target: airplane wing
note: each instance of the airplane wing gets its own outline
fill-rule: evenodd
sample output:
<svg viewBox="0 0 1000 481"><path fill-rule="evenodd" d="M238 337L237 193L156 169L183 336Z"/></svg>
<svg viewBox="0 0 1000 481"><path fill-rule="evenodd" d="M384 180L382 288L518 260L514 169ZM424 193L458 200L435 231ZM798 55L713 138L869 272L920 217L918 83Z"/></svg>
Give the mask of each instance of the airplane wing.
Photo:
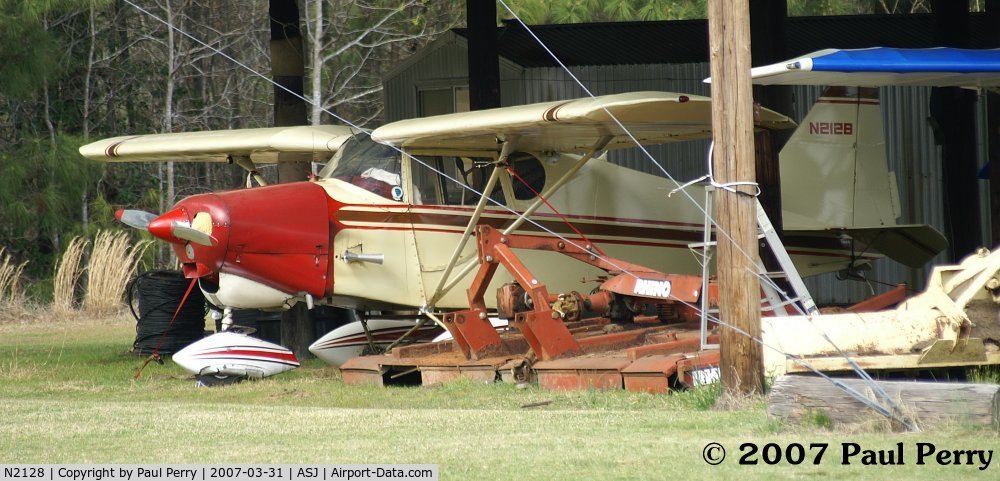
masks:
<svg viewBox="0 0 1000 481"><path fill-rule="evenodd" d="M105 139L82 146L79 150L81 154L89 159L108 162L140 162L173 161L227 162L230 157L248 156L256 163L272 163L280 161L312 161L315 153L324 153L327 158L356 132L349 127L328 125L310 126L280 127L123 136Z"/></svg>
<svg viewBox="0 0 1000 481"><path fill-rule="evenodd" d="M947 48L907 49L876 47L867 49L844 50L830 49L818 51L790 60L751 69L753 83L761 85L837 85L860 86L927 86L1000 87L1000 49L983 50Z"/></svg>
<svg viewBox="0 0 1000 481"><path fill-rule="evenodd" d="M711 105L708 97L664 92L633 92L598 97L524 105L404 120L388 124L373 131L372 138L378 142L416 150L441 150L496 151L499 147L498 139L515 139L516 150L535 151L582 152L587 150L601 137L611 134L612 138L606 149L636 147L615 119L619 121L644 145L707 138L711 136ZM758 126L769 128L789 128L795 125L789 118L770 110L760 109Z"/></svg>
<svg viewBox="0 0 1000 481"><path fill-rule="evenodd" d="M885 226L832 228L821 231L785 231L785 235L838 235L845 234L871 247L876 251L881 253L902 264L915 268L920 268L948 246L948 241L944 236L930 225L919 224Z"/></svg>

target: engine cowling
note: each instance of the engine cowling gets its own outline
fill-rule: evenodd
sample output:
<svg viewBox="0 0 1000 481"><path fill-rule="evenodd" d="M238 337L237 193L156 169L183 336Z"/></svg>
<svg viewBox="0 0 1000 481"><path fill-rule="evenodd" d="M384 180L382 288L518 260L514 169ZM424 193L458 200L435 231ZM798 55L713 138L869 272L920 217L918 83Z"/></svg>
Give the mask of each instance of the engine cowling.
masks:
<svg viewBox="0 0 1000 481"><path fill-rule="evenodd" d="M328 212L328 196L322 188L309 181L193 196L179 202L173 209L150 222L148 229L154 236L171 243L181 262L187 277L200 279L203 290L225 305L232 307L277 307L274 297L288 298L308 294L319 299L329 295L332 285L329 254L332 224ZM227 287L226 283L245 284Z"/></svg>

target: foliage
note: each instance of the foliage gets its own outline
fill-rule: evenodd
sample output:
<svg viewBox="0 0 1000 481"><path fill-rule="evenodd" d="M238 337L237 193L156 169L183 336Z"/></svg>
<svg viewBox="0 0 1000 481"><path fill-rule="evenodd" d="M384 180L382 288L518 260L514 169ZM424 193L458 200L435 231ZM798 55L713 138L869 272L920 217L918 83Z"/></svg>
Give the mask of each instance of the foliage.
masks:
<svg viewBox="0 0 1000 481"><path fill-rule="evenodd" d="M309 72L307 90L311 107L311 124L338 120L322 115L323 111L330 112L359 126L368 126L382 119L382 73L447 29L457 26L464 18L463 12L464 2L457 0L442 1L410 0L307 0L301 16L305 26L306 46Z"/></svg>
<svg viewBox="0 0 1000 481"><path fill-rule="evenodd" d="M27 96L34 92L42 79L52 79L60 70L59 45L58 38L45 26L51 14L68 6L71 2L47 2L28 0L0 0L0 93L16 96Z"/></svg>
<svg viewBox="0 0 1000 481"><path fill-rule="evenodd" d="M645 21L707 18L707 0L701 0L567 0L561 1L533 0L507 0L503 2L527 24L574 23L641 20ZM498 14L503 18L510 17L510 12L500 4Z"/></svg>
<svg viewBox="0 0 1000 481"><path fill-rule="evenodd" d="M100 179L102 168L98 163L80 158L76 150L81 142L71 135L58 135L53 139L31 132L23 132L19 139L10 144L6 152L0 152L0 164L5 174L0 179L0 216L4 221L0 226L0 239L23 256L33 261L27 272L32 277L52 273L52 255L61 249L61 240L64 235L78 232L79 228L67 223L67 219L78 218L84 204L84 193L88 186Z"/></svg>
<svg viewBox="0 0 1000 481"><path fill-rule="evenodd" d="M0 307L3 307L18 303L23 294L21 290L20 279L27 262L17 263L4 248L0 247Z"/></svg>
<svg viewBox="0 0 1000 481"><path fill-rule="evenodd" d="M974 383L995 384L1000 384L1000 366L996 365L991 365L987 366L983 366L967 369L966 375L969 381Z"/></svg>
<svg viewBox="0 0 1000 481"><path fill-rule="evenodd" d="M505 4L524 21L529 24L604 22L611 21L635 21L699 19L707 17L707 0L612 0L608 1L594 0L567 0L561 1L539 0L504 0ZM930 11L930 0L787 0L787 7L789 16L815 16L838 15L915 13ZM501 4L498 8L501 18L507 18L512 15ZM973 9L979 10L978 2L974 2Z"/></svg>
<svg viewBox="0 0 1000 481"><path fill-rule="evenodd" d="M690 407L701 410L707 410L713 408L719 400L722 393L721 384L717 382L710 384L696 387L677 394L678 399Z"/></svg>
<svg viewBox="0 0 1000 481"><path fill-rule="evenodd" d="M75 306L78 283L83 272L83 259L85 250L89 242L83 237L77 236L70 241L58 264L53 282L53 299L52 308L55 313L64 313L72 311Z"/></svg>
<svg viewBox="0 0 1000 481"><path fill-rule="evenodd" d="M83 302L84 309L93 315L110 314L120 311L124 306L123 301L127 283L134 275L145 250L150 246L151 241L141 241L133 245L124 231L102 231L95 237L87 271L88 276L86 292Z"/></svg>
<svg viewBox="0 0 1000 481"><path fill-rule="evenodd" d="M104 165L81 158L77 147L95 138L158 131L168 117L174 129L228 128L269 124L271 90L265 81L178 34L172 66L165 64L166 27L120 0L0 0L0 118L0 244L29 262L24 273L29 283L37 284L28 294L43 301L51 294L55 260L75 235L92 235L102 228L119 227L112 214L122 206L157 211L163 209L165 180L159 165L127 164ZM143 0L135 2L156 15L175 9L174 24L221 49L257 71L267 71L267 4L257 0L248 9L245 1ZM186 195L235 186L227 166L191 165L177 167L177 195ZM166 113L167 78L174 84L172 108Z"/></svg>
<svg viewBox="0 0 1000 481"><path fill-rule="evenodd" d="M930 12L930 0L788 0L788 12L790 16L813 16L836 15L916 13L921 12Z"/></svg>

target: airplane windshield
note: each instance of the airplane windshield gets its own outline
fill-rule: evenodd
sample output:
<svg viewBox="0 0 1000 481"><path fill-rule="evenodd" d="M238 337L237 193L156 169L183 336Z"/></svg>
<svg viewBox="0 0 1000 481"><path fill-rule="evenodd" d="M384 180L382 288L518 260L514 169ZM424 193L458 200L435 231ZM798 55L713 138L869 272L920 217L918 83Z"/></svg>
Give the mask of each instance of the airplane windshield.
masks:
<svg viewBox="0 0 1000 481"><path fill-rule="evenodd" d="M402 196L401 181L401 160L400 153L392 147L374 142L366 135L359 135L342 147L339 159L327 165L320 173L320 178L333 178L345 181L388 199L401 200Z"/></svg>

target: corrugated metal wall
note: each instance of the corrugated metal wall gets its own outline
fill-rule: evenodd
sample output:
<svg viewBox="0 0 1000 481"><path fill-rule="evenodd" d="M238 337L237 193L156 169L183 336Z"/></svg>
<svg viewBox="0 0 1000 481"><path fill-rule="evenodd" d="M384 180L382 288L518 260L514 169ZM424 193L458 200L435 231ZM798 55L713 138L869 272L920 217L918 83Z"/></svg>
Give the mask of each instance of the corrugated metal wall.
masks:
<svg viewBox="0 0 1000 481"><path fill-rule="evenodd" d="M422 55L417 61L408 62L409 66L396 70L383 79L385 118L386 123L399 120L417 117L417 93L418 89L464 86L468 86L467 47L466 40L448 31L444 36L418 55ZM524 68L504 59L500 63L501 97L504 106L525 104L523 86Z"/></svg>
<svg viewBox="0 0 1000 481"><path fill-rule="evenodd" d="M668 91L709 96L709 86L702 81L709 75L708 63L692 64L597 66L572 67L571 72L595 95L601 95L645 90ZM674 179L682 183L707 174L706 158L708 150L708 140L650 147L648 151ZM561 68L535 68L525 70L524 90L526 103L540 102L587 96L582 88ZM638 149L609 152L609 161L641 171L663 176L663 172Z"/></svg>
<svg viewBox="0 0 1000 481"><path fill-rule="evenodd" d="M928 121L930 88L880 88L889 168L896 172L901 208L899 223L930 224L945 233L941 158ZM710 88L701 81L709 75L708 63L665 65L581 66L570 70L595 95L645 90L673 91L708 96ZM815 299L822 304L848 304L885 290L902 281L918 289L923 287L930 268L915 270L883 258L867 274L870 283L839 280L832 274L807 279L807 285ZM387 117L393 119L413 117L415 86L436 78L465 77L465 44L453 44L417 63L410 69L386 81ZM508 65L501 70L503 105L512 105L582 97L587 94L561 68L533 68L520 71ZM708 141L652 147L650 152L675 180L685 182L705 174ZM610 152L610 161L638 170L663 176L662 172L638 150ZM795 111L789 114L798 122L802 119L820 93L819 87L796 87L794 91ZM944 256L940 255L932 262L943 263Z"/></svg>

